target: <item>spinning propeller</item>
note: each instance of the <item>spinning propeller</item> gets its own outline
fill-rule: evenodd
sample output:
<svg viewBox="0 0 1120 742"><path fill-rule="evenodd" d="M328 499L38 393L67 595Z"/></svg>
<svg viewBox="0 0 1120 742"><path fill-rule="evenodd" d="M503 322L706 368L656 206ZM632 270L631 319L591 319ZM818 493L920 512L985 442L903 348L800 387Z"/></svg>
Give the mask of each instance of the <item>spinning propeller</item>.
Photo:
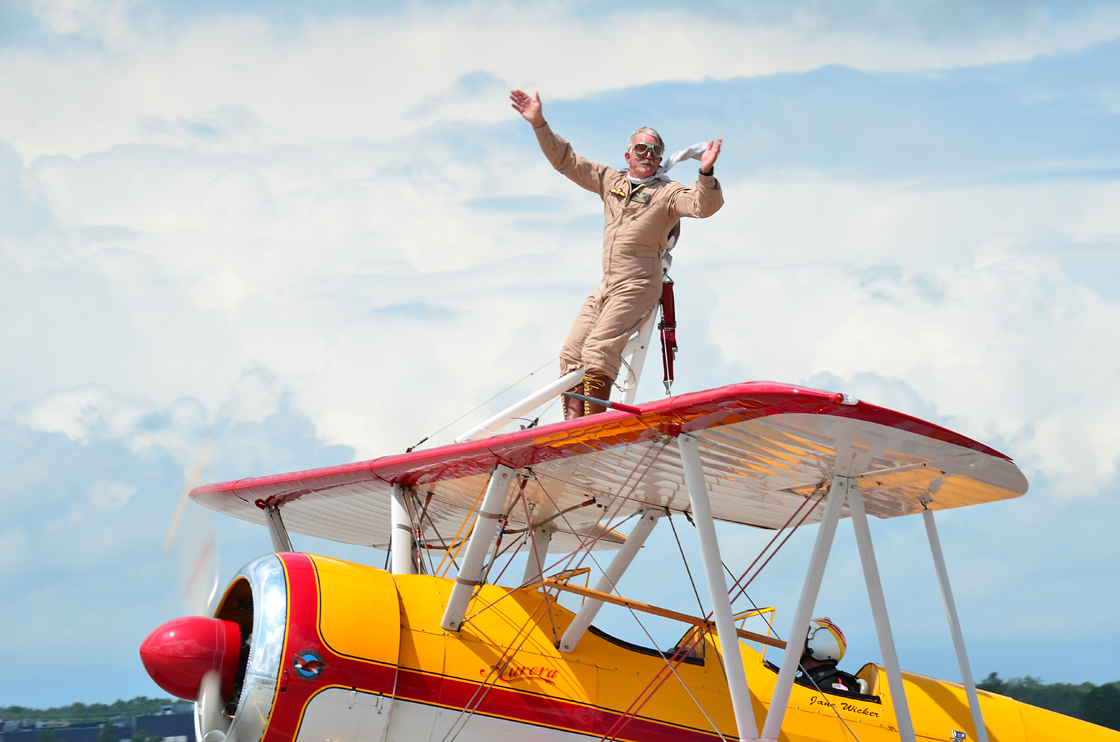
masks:
<svg viewBox="0 0 1120 742"><path fill-rule="evenodd" d="M231 720L225 710L226 702L233 692L240 661L242 639L239 624L211 617L209 608L219 587L218 548L211 515L200 508L192 510L180 535L189 496L214 449L212 443L207 439L189 471L163 542L161 556L166 556L178 534L181 546L176 550L184 584L183 599L189 615L167 622L150 634L140 647L141 661L156 685L174 696L196 701L196 728L201 742L224 742Z"/></svg>

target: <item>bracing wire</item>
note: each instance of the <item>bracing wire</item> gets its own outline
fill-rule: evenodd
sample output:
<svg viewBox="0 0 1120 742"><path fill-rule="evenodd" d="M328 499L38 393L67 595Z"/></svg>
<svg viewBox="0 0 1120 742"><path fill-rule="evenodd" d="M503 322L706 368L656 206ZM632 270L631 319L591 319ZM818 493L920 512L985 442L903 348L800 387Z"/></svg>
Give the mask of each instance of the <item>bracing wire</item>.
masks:
<svg viewBox="0 0 1120 742"><path fill-rule="evenodd" d="M517 495L508 509L499 519L499 525L497 538L495 542L493 555L489 561L480 572L479 587L487 582L489 573L499 557L505 551L501 549L504 536L510 533L507 528L508 522L513 510L522 499L527 478L521 475ZM479 591L476 589L475 594Z"/></svg>
<svg viewBox="0 0 1120 742"><path fill-rule="evenodd" d="M466 412L434 432L424 437L414 445L405 450L411 452L431 438L446 430L466 417L472 414L500 396L553 363L559 359L558 355L536 369L500 391L474 408Z"/></svg>
<svg viewBox="0 0 1120 742"><path fill-rule="evenodd" d="M583 555L575 567L577 569L581 567L585 558L590 555L593 548L606 532L618 528L633 516L632 515L613 523L608 522L594 537L582 541L575 551L562 557L552 564L545 567L543 571L547 572L563 564L566 568L570 568L571 562L577 553L582 553ZM575 506L560 510L533 469L528 467L526 470L540 489L548 498L558 512L549 521L557 517L562 519L569 532L575 535L576 531L566 516L567 512L595 503L595 498L591 498ZM611 509L616 512L622 508L632 495L637 483L635 482L629 494L620 499L616 497L615 506ZM473 618L502 600L507 596L503 596L496 601L487 605L464 619L464 624L468 622ZM667 440L654 456L652 461L647 465L647 469L655 462L667 443ZM646 450L634 470L640 467L650 453ZM628 484L633 477L634 471L632 471L620 491ZM523 587L529 582L523 582L518 587ZM602 522L602 515L598 521ZM523 544L519 544L519 550ZM595 561L597 568L599 564ZM504 574L505 569L501 570Z"/></svg>
<svg viewBox="0 0 1120 742"><path fill-rule="evenodd" d="M698 604L699 609L702 614L704 613L704 607L697 587L689 566L678 534L672 519L672 515L670 510L666 508L668 519L685 568Z"/></svg>
<svg viewBox="0 0 1120 742"><path fill-rule="evenodd" d="M500 580L506 570L511 565L513 560L528 540L526 531L526 534L516 541L516 548L505 565L494 580L492 584L497 584ZM499 557L511 548L515 547L512 541L503 551L499 556Z"/></svg>
<svg viewBox="0 0 1120 742"><path fill-rule="evenodd" d="M748 593L744 591L742 595L750 603L752 608L765 623L770 631L776 639L781 640L781 637L775 629L771 620L766 618L757 604L753 600ZM730 569L726 564L721 562L726 573L734 580L734 576ZM710 617L710 613L705 617Z"/></svg>
<svg viewBox="0 0 1120 742"><path fill-rule="evenodd" d="M657 461L672 439L667 438L657 441L644 452L642 456L619 488L619 493L627 493L622 497L616 497L610 512L599 520L606 521L606 525L584 550L575 568L580 568L597 542L607 531L618 527L617 523L611 523L611 519L615 518L625 504L631 500L638 484L649 470ZM544 492L543 485L534 473L534 478ZM642 472L641 476L636 477L640 468Z"/></svg>
<svg viewBox="0 0 1120 742"><path fill-rule="evenodd" d="M750 568L738 579L735 580L735 585L740 591L730 598L730 602L732 603L745 593L746 589L768 564L794 533L805 521L812 513L816 507L824 498L822 496L815 499L812 505L769 556L758 568L750 579L743 583L740 581L745 577ZM811 496L805 500L807 502L813 497ZM819 485L817 490L814 491L814 495L819 489ZM790 520L796 515L797 511L793 515ZM777 533L774 538L777 538ZM787 521L787 526L789 521ZM761 552L759 556L761 557ZM755 561L757 562L757 557Z"/></svg>
<svg viewBox="0 0 1120 742"><path fill-rule="evenodd" d="M804 499L787 520L775 533L771 539L763 548L739 578L733 578L735 586L738 587L740 583L779 537L816 493L816 489L809 497Z"/></svg>
<svg viewBox="0 0 1120 742"><path fill-rule="evenodd" d="M555 623L553 618L547 590L541 590L547 606L547 612L554 641L557 645L559 642L559 637L557 634ZM534 561L538 572L538 577L543 579L545 567L543 561L534 543L531 549L531 557ZM532 522L532 516L529 509L527 501L523 499L522 503L524 508L527 526L527 532L531 538L534 526ZM523 487L527 477L523 479Z"/></svg>
<svg viewBox="0 0 1120 742"><path fill-rule="evenodd" d="M636 716L660 689L671 675L663 672L667 668L661 667L658 672L639 693L623 713L599 740L603 742L615 739ZM703 641L704 633L699 626L689 633L686 643L677 647L669 661L672 667L679 667L699 641ZM724 739L721 733L716 729L716 734Z"/></svg>
<svg viewBox="0 0 1120 742"><path fill-rule="evenodd" d="M592 538L582 541L577 549L545 568L546 572L564 564L566 569L571 567L571 562L577 554L582 552L581 558L574 568L579 569L601 537L608 531L618 528L634 515L612 522L607 518L607 524ZM632 480L637 472L644 464L647 471L657 460L672 439L666 438L654 443L654 447L643 452L642 457L619 489L620 493L624 491ZM594 502L594 497L579 505L562 511L558 508L542 482L532 468L526 468L528 472L540 489L546 495L557 511L556 517L560 517L570 532L576 534L575 529L564 515L576 508L586 506ZM640 478L629 488L629 492L623 497L616 498L612 506L612 512L617 512L630 500ZM464 619L464 624L502 600L513 592L510 592L493 602L483 607ZM647 465L645 460L650 457L650 450L654 451L651 459ZM528 582L523 582L519 587L524 587ZM603 521L605 516L601 516L599 522ZM524 543L518 544L518 551ZM505 570L504 567L498 579ZM660 447L656 448L659 442Z"/></svg>
<svg viewBox="0 0 1120 742"><path fill-rule="evenodd" d="M486 490L487 485L481 488L471 506L467 511L467 514L452 541L458 541L460 536L470 519L474 511ZM449 548L437 567L437 572L444 568L444 564L447 557L450 557L453 563L458 553L458 547L453 555ZM459 549L466 540L466 539L459 541ZM451 565L447 565L447 570L449 570ZM446 569L443 574L446 575Z"/></svg>
<svg viewBox="0 0 1120 742"><path fill-rule="evenodd" d="M662 657L667 666L680 683L682 688L695 704L697 708L709 723L721 740L725 739L705 708L695 696L684 680L677 672L675 667L666 659L666 655L639 617L637 612L633 608L626 606L629 612L655 649ZM606 572L598 562L589 547L584 554L591 559L595 566L606 578L612 591L617 591L617 586L606 576ZM559 510L553 498L538 480L541 490L550 501L555 509ZM569 530L574 530L565 516L564 521Z"/></svg>
<svg viewBox="0 0 1120 742"><path fill-rule="evenodd" d="M804 676L820 694L833 712L852 736L855 741L860 742L858 737L844 718L839 713L826 692L821 689L817 682L816 682L799 662L798 666Z"/></svg>
<svg viewBox="0 0 1120 742"><path fill-rule="evenodd" d="M483 606L465 619L463 623L465 624L485 611L495 606L513 594L517 590L525 587L535 581L531 579L523 581L492 602ZM510 566L513 558L530 539L526 536L518 542L517 549L507 562L505 566L493 583L497 583L506 569ZM544 572L550 572L571 557L570 553L558 559L544 568ZM630 515L614 527L621 527L634 515ZM583 549L582 541L577 549Z"/></svg>
<svg viewBox="0 0 1120 742"><path fill-rule="evenodd" d="M525 631L527 627L536 620L541 608L547 606L547 602L542 600L534 611L519 628L510 644L495 663L462 709L444 736L441 742L453 742L465 727L467 723L480 706L514 657L531 635L531 631Z"/></svg>
<svg viewBox="0 0 1120 742"><path fill-rule="evenodd" d="M682 688L721 739L727 741L719 731L718 727L700 702L666 657L666 653L661 650L657 642L633 609L627 608L629 612L655 649L660 653L671 673L676 677ZM591 552L591 547L598 540L599 536L581 544L580 550L584 551L584 555L590 558L598 570L605 575L605 571ZM513 593L511 590L497 600L472 614L463 620L463 625ZM551 495L530 468L529 471L543 493L549 500L555 510L560 511ZM568 531L574 533L575 529L565 515L561 516ZM617 586L608 577L608 582L612 591L617 590ZM565 560L561 559L553 567L561 563ZM568 560L575 556L569 555Z"/></svg>

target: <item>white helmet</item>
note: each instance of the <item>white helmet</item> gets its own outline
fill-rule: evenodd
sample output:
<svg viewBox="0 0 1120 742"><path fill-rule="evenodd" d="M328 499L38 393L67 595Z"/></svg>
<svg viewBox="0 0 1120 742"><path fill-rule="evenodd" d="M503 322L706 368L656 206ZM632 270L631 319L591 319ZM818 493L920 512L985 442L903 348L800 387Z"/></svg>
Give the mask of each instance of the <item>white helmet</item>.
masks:
<svg viewBox="0 0 1120 742"><path fill-rule="evenodd" d="M846 651L846 640L841 630L827 617L811 619L805 646L805 652L815 659L822 661L841 661Z"/></svg>

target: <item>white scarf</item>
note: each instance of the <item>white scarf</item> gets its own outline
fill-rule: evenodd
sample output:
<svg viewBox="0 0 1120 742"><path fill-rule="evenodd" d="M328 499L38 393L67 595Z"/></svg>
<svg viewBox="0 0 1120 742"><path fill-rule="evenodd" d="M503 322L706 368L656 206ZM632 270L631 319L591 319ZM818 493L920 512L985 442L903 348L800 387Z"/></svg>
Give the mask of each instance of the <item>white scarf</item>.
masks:
<svg viewBox="0 0 1120 742"><path fill-rule="evenodd" d="M700 142L673 154L662 163L655 174L646 178L637 178L629 176L631 183L635 185L645 185L657 180L672 181L667 175L668 171L681 161L688 159L700 160L708 146L708 142ZM629 172L629 168L618 172Z"/></svg>

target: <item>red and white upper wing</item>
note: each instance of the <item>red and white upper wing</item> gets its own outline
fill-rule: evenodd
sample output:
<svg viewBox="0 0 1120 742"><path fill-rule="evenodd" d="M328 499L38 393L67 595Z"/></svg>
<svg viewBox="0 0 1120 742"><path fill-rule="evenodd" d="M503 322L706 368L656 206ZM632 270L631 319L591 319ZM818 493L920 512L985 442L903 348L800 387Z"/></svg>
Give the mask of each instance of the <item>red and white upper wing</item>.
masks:
<svg viewBox="0 0 1120 742"><path fill-rule="evenodd" d="M980 443L936 425L867 403L843 404L839 394L769 382L751 382L647 403L638 415L616 411L474 441L338 466L202 486L190 493L194 500L214 510L264 524L263 505L279 505L288 531L344 542L385 547L389 542L391 489L394 482L413 488L422 501L431 493L424 538L433 544L450 543L477 503L495 466L502 463L530 476L523 494L537 505L533 521L567 510L552 522L570 539L594 534L645 506L687 511L690 503L675 437L684 432L698 438L715 519L766 528L780 528L808 495L825 490L834 473L858 477L869 514L882 518L920 512L920 498L930 498L928 508L938 510L1016 497L1027 491L1027 480L1008 457ZM525 507L519 503L511 510L510 529L525 527ZM817 522L824 508L816 508L805 522ZM842 439L847 454L838 461L836 453ZM594 497L594 504L578 507Z"/></svg>

